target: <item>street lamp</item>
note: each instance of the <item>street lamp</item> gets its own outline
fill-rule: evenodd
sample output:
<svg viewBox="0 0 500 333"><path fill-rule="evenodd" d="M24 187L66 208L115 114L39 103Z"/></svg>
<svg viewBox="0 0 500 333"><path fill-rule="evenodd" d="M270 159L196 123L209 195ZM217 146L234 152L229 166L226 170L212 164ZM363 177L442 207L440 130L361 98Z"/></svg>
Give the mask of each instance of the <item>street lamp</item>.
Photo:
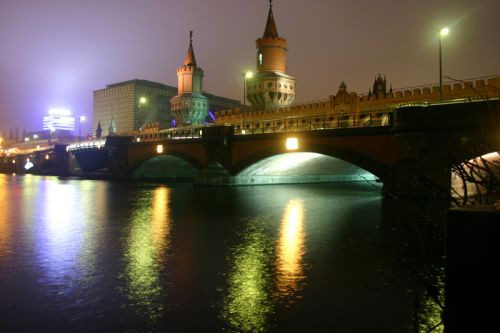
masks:
<svg viewBox="0 0 500 333"><path fill-rule="evenodd" d="M243 84L244 82L243 89L243 110L245 113L246 109L246 83L247 79L251 79L253 76L253 72L249 71L246 72L242 74L243 78Z"/></svg>
<svg viewBox="0 0 500 333"><path fill-rule="evenodd" d="M52 135L55 131L55 128L52 128L51 126L49 133L49 137L48 141L49 149L52 145L51 141L52 139Z"/></svg>
<svg viewBox="0 0 500 333"><path fill-rule="evenodd" d="M245 134L245 123L246 105L246 83L247 79L251 79L253 77L253 73L252 71L248 71L242 74L243 78L243 121L242 127L243 125L242 133Z"/></svg>
<svg viewBox="0 0 500 333"><path fill-rule="evenodd" d="M445 27L440 30L439 31L439 79L440 91L439 89L440 95L440 102L442 99L442 38L448 35L449 33L449 28Z"/></svg>
<svg viewBox="0 0 500 333"><path fill-rule="evenodd" d="M86 117L84 116L80 116L79 119L79 143L81 140L81 128L82 122L85 122L86 121Z"/></svg>

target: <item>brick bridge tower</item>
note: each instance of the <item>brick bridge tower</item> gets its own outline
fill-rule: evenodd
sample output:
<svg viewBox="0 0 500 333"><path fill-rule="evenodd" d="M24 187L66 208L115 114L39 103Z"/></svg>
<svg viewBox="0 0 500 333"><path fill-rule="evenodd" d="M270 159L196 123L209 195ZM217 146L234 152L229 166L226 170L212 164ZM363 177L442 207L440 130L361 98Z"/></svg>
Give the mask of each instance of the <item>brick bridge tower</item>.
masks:
<svg viewBox="0 0 500 333"><path fill-rule="evenodd" d="M247 97L251 104L253 110L262 110L290 105L295 100L295 79L287 74L286 56L287 48L287 41L278 35L272 9L272 0L269 0L270 4L266 27L262 38L257 39L256 43L257 49L257 72L255 76L247 81L246 92Z"/></svg>
<svg viewBox="0 0 500 333"><path fill-rule="evenodd" d="M203 86L203 70L197 65L192 44L192 31L190 31L190 42L183 66L177 68L178 86L178 94L170 99L172 114L176 121L177 125L181 125L202 124L208 113L208 99L202 94Z"/></svg>

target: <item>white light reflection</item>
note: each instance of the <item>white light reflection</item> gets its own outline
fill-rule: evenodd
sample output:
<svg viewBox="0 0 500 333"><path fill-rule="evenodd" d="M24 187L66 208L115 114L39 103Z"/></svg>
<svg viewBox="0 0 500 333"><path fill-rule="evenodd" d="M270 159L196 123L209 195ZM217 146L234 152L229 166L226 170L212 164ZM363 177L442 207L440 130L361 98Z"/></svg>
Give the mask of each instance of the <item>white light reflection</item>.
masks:
<svg viewBox="0 0 500 333"><path fill-rule="evenodd" d="M79 278L79 268L78 263L84 229L84 225L78 192L75 184L63 183L57 180L50 179L39 183L42 185L41 192L45 202L38 207L42 210L41 218L35 227L37 231L36 241L38 262L45 277L42 283L45 290L60 295L68 294L75 289Z"/></svg>

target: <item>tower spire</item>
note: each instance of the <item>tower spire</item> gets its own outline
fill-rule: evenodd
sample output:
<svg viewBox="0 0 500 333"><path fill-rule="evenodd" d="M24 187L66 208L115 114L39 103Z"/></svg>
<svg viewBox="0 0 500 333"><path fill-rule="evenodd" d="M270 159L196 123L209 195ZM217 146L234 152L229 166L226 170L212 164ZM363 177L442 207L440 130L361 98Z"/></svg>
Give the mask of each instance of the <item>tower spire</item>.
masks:
<svg viewBox="0 0 500 333"><path fill-rule="evenodd" d="M269 0L269 10L265 31L263 37L269 37L271 38L278 37L278 34L273 14L272 7L273 7L272 2L274 0Z"/></svg>
<svg viewBox="0 0 500 333"><path fill-rule="evenodd" d="M191 29L190 34L190 42L188 50L185 58L184 65L185 66L192 66L196 67L197 66L193 48L192 44L193 32Z"/></svg>

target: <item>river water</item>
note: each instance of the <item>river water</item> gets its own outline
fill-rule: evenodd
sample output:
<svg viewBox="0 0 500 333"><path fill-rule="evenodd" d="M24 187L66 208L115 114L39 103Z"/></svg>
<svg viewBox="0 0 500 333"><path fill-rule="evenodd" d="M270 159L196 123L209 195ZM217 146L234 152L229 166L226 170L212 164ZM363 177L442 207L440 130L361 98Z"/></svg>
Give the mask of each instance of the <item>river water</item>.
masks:
<svg viewBox="0 0 500 333"><path fill-rule="evenodd" d="M26 175L0 175L0 331L129 332L252 332L259 331L282 332L405 332L411 324L413 298L411 277L405 277L405 267L397 257L397 249L405 242L397 236L394 219L387 217L379 192L369 183L352 183L228 187L222 188L194 187L190 184L172 184L64 179Z"/></svg>

